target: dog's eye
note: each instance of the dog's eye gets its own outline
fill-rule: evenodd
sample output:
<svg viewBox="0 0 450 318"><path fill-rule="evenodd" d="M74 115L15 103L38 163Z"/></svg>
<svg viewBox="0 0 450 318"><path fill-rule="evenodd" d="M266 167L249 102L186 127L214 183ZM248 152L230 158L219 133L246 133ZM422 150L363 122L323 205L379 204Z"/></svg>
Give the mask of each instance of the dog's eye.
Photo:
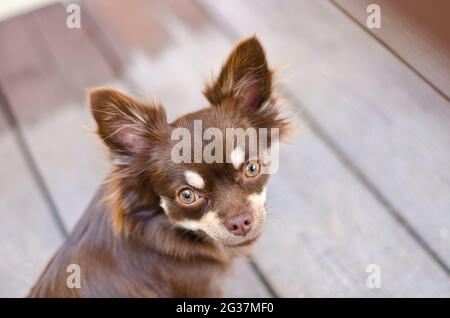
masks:
<svg viewBox="0 0 450 318"><path fill-rule="evenodd" d="M194 203L197 199L197 196L195 192L188 188L184 188L180 190L178 194L178 199L184 204L190 204Z"/></svg>
<svg viewBox="0 0 450 318"><path fill-rule="evenodd" d="M246 163L245 170L245 176L248 177L255 177L260 174L260 169L261 167L259 162L257 161L250 161Z"/></svg>

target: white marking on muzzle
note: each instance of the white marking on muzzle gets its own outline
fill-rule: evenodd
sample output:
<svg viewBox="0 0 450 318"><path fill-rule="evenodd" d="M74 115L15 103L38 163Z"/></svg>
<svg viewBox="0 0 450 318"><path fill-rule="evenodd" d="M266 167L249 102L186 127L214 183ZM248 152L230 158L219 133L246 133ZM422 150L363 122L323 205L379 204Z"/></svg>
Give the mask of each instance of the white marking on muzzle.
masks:
<svg viewBox="0 0 450 318"><path fill-rule="evenodd" d="M260 193L256 194L252 194L248 196L248 199L254 207L255 208L263 208L266 200L266 195L267 191L265 186L262 191Z"/></svg>
<svg viewBox="0 0 450 318"><path fill-rule="evenodd" d="M176 221L175 223L179 226L193 231L202 230L207 233L210 234L212 228L216 228L220 225L220 221L218 217L217 218L217 213L213 211L209 211L198 220L188 220Z"/></svg>
<svg viewBox="0 0 450 318"><path fill-rule="evenodd" d="M174 224L180 227L188 230L195 231L202 230L208 234L214 234L214 232L220 231L220 226L221 222L215 211L209 211L203 215L199 220L171 220ZM159 204L166 214L171 215L168 209L168 205L169 199L165 197L161 196L160 199L160 204Z"/></svg>

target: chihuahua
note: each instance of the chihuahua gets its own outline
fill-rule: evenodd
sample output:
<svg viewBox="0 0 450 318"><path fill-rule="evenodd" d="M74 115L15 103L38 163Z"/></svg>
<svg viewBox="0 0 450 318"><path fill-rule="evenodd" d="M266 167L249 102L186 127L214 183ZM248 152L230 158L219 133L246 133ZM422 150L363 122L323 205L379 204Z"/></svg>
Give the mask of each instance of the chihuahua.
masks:
<svg viewBox="0 0 450 318"><path fill-rule="evenodd" d="M282 115L273 92L272 72L268 67L262 46L254 36L238 43L228 58L216 80L205 88L204 94L210 105L202 110L183 116L168 124L163 106L140 102L114 89L98 88L90 91L90 108L97 124L97 134L108 148L112 164L111 172L69 237L49 263L31 291L29 297L217 297L222 295L221 281L235 258L247 255L249 249L261 234L265 219L266 186L269 176L264 170L271 160L266 152L276 145L275 134L281 141L288 133L290 121ZM265 130L256 137L259 150L254 155L238 143L236 135L227 134L229 129ZM70 285L69 265L78 267L79 283ZM182 148L179 143L190 143L210 156L198 156L192 147ZM196 137L197 123L202 124L200 141ZM262 147L261 136L271 137ZM240 138L249 143L251 133ZM206 142L214 140L214 148ZM183 139L175 138L182 133Z"/></svg>

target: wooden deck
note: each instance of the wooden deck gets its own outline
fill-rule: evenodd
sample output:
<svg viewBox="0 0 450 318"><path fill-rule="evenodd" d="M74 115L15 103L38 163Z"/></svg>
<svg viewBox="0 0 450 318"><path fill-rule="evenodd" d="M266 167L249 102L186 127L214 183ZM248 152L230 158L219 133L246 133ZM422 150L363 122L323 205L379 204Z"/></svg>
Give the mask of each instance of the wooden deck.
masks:
<svg viewBox="0 0 450 318"><path fill-rule="evenodd" d="M256 33L266 47L270 64L283 70L278 74L280 95L289 99L297 112L302 129L292 144L282 146L280 171L272 177L269 192L270 215L266 232L248 261L239 261L226 287L226 296L257 297L401 297L450 297L450 66L446 49L440 59L427 60L428 55L405 49L411 38L392 46L393 33L372 34L360 24L362 15L349 4L354 0L322 1L220 1L204 0L191 1L94 0L81 2L81 29L68 29L65 23L67 15L62 4L54 4L0 23L0 243L0 297L22 297L76 222L109 169L104 149L84 127L93 127L84 96L86 88L98 85L111 85L142 98L159 98L167 108L170 118L206 105L201 93L203 82L220 66L237 39ZM367 288L368 264L378 264L381 270L381 288ZM419 55L424 57L416 68L414 62Z"/></svg>

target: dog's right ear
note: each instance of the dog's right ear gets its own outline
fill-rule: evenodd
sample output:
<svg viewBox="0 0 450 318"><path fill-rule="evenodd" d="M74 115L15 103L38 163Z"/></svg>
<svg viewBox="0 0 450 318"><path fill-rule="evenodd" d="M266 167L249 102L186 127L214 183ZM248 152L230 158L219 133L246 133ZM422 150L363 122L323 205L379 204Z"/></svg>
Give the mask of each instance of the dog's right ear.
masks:
<svg viewBox="0 0 450 318"><path fill-rule="evenodd" d="M163 108L158 105L149 105L137 101L117 90L109 88L97 88L89 91L90 104L92 113L97 123L97 133L114 155L126 156L135 155L142 153L149 149L154 138L161 138L168 128L166 114Z"/></svg>

